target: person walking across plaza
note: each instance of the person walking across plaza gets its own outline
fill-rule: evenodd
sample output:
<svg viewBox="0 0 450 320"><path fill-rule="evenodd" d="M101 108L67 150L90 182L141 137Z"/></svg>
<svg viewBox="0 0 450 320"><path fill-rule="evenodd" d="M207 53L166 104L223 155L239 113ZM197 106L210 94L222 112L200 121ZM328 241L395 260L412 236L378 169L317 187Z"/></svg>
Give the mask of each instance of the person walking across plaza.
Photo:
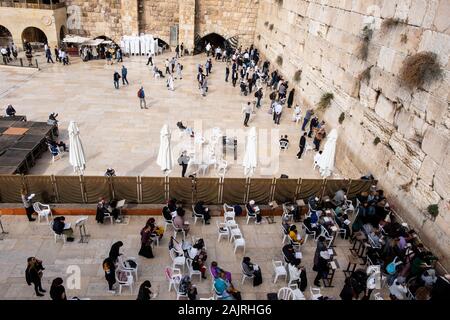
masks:
<svg viewBox="0 0 450 320"><path fill-rule="evenodd" d="M244 126L247 127L248 127L248 122L250 118L250 116L252 112L251 102L247 102L247 105L243 107L243 112L245 115L244 122Z"/></svg>
<svg viewBox="0 0 450 320"><path fill-rule="evenodd" d="M183 66L182 64L178 62L177 65L176 69L177 73L177 77L175 77L176 80L179 76L180 79L182 79L182 74Z"/></svg>
<svg viewBox="0 0 450 320"><path fill-rule="evenodd" d="M174 91L174 79L172 74L169 74L167 81L167 86L168 90Z"/></svg>
<svg viewBox="0 0 450 320"><path fill-rule="evenodd" d="M62 62L59 58L59 50L57 46L55 46L54 49L55 58L57 62Z"/></svg>
<svg viewBox="0 0 450 320"><path fill-rule="evenodd" d="M127 68L123 65L121 70L122 76L122 82L124 86L126 82L127 85L129 85L129 83L127 79Z"/></svg>
<svg viewBox="0 0 450 320"><path fill-rule="evenodd" d="M176 56L174 57L177 59L180 57L179 52L180 52L180 48L178 44L175 49Z"/></svg>
<svg viewBox="0 0 450 320"><path fill-rule="evenodd" d="M121 77L117 71L115 71L113 77L114 85L115 89L119 89L119 80Z"/></svg>
<svg viewBox="0 0 450 320"><path fill-rule="evenodd" d="M187 156L187 152L185 151L184 150L178 159L178 164L182 166L182 172L181 176L184 177L185 177L186 172L190 158L191 157Z"/></svg>
<svg viewBox="0 0 450 320"><path fill-rule="evenodd" d="M147 63L145 64L147 65L151 64L152 67L153 65L152 53L150 53L148 59Z"/></svg>
<svg viewBox="0 0 450 320"><path fill-rule="evenodd" d="M299 146L300 150L299 151L297 154L297 157L300 161L306 145L306 138L307 134L308 133L304 132L300 139Z"/></svg>
<svg viewBox="0 0 450 320"><path fill-rule="evenodd" d="M275 124L279 125L282 113L283 107L280 102L276 102L274 105L274 109L273 112L274 114L273 119Z"/></svg>
<svg viewBox="0 0 450 320"><path fill-rule="evenodd" d="M313 114L314 114L314 110L310 109L309 108L306 112L302 126L302 131L305 131L306 127L306 126L310 120Z"/></svg>
<svg viewBox="0 0 450 320"><path fill-rule="evenodd" d="M169 70L170 63L168 59L166 59L165 62L165 74L170 74L170 68Z"/></svg>
<svg viewBox="0 0 450 320"><path fill-rule="evenodd" d="M25 276L27 284L29 285L33 284L34 286L35 292L38 297L41 297L45 295L41 294L46 292L47 291L42 288L42 284L41 279L44 273L41 271L46 269L42 266L42 261L41 261L34 257L29 257L27 260L27 267L25 272Z"/></svg>
<svg viewBox="0 0 450 320"><path fill-rule="evenodd" d="M260 108L261 106L261 100L263 97L263 90L261 86L255 93L254 96L255 96L257 100L256 101L256 108Z"/></svg>
<svg viewBox="0 0 450 320"><path fill-rule="evenodd" d="M112 258L108 257L103 261L102 266L105 273L105 280L106 278L108 284L108 288L111 293L115 293L113 286L116 282L115 273L116 271L115 264Z"/></svg>
<svg viewBox="0 0 450 320"><path fill-rule="evenodd" d="M52 55L50 47L47 47L46 52L47 63L54 63L53 58L52 60Z"/></svg>
<svg viewBox="0 0 450 320"><path fill-rule="evenodd" d="M137 94L137 95L140 101L140 108L143 109L148 109L146 105L145 94L143 86L142 85Z"/></svg>
<svg viewBox="0 0 450 320"><path fill-rule="evenodd" d="M230 69L229 64L227 61L225 72L225 82L228 82L229 75L230 73Z"/></svg>

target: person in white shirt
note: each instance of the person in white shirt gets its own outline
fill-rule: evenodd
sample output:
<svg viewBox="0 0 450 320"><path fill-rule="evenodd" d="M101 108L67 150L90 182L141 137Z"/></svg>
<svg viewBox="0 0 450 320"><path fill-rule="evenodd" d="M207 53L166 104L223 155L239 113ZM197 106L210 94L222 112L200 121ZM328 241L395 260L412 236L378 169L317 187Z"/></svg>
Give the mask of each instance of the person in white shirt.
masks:
<svg viewBox="0 0 450 320"><path fill-rule="evenodd" d="M293 121L297 123L300 121L301 117L301 109L299 105L296 105L294 109L293 117Z"/></svg>
<svg viewBox="0 0 450 320"><path fill-rule="evenodd" d="M319 151L319 153L318 151L314 157L314 164L317 165L318 165L318 163L322 154L322 151Z"/></svg>
<svg viewBox="0 0 450 320"><path fill-rule="evenodd" d="M169 67L170 63L168 59L166 59L165 62L165 69L166 67L165 72L165 74L170 74L170 70Z"/></svg>
<svg viewBox="0 0 450 320"><path fill-rule="evenodd" d="M250 118L250 116L252 112L251 102L248 102L247 105L243 106L242 110L245 115L244 122L244 126L247 127L248 127L248 122Z"/></svg>
<svg viewBox="0 0 450 320"><path fill-rule="evenodd" d="M170 74L167 81L168 86L168 90L174 91L174 80L172 74Z"/></svg>
<svg viewBox="0 0 450 320"><path fill-rule="evenodd" d="M281 123L279 123L280 121L283 107L280 102L276 102L274 106L273 119L275 124L279 125Z"/></svg>
<svg viewBox="0 0 450 320"><path fill-rule="evenodd" d="M289 275L290 283L291 281L298 284L297 285L299 288L300 286L300 281L301 269L297 266L294 265L290 263L288 265Z"/></svg>
<svg viewBox="0 0 450 320"><path fill-rule="evenodd" d="M398 279L395 279L393 283L389 288L391 300L404 300L406 296L407 291L407 287L402 283L400 283Z"/></svg>
<svg viewBox="0 0 450 320"><path fill-rule="evenodd" d="M211 45L208 41L208 44L206 46L206 51L208 58L211 50Z"/></svg>

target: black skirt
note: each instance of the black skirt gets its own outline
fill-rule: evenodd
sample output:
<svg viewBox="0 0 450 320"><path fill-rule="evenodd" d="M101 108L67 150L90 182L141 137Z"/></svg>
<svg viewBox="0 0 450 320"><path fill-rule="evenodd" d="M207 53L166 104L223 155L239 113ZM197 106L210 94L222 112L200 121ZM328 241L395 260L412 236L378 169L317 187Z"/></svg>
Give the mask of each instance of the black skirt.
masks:
<svg viewBox="0 0 450 320"><path fill-rule="evenodd" d="M140 247L139 255L148 258L154 258L152 250L151 245L147 244L141 244L141 249Z"/></svg>

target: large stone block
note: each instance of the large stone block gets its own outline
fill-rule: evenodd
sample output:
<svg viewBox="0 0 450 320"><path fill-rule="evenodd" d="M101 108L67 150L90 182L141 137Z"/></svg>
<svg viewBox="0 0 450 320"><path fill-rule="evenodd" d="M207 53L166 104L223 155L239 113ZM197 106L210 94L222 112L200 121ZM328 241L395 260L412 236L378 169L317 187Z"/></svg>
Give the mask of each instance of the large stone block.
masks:
<svg viewBox="0 0 450 320"><path fill-rule="evenodd" d="M408 15L408 23L417 26L421 26L426 12L427 6L427 1L425 0L412 0Z"/></svg>
<svg viewBox="0 0 450 320"><path fill-rule="evenodd" d="M377 102L375 106L375 110L376 114L389 123L393 124L394 122L394 118L396 110L396 107L393 102L388 99L383 95L380 95Z"/></svg>
<svg viewBox="0 0 450 320"><path fill-rule="evenodd" d="M433 184L433 179L435 174L439 167L437 163L429 156L426 156L423 161L421 165L421 167L418 174L418 180L422 181L426 184L430 186L434 185Z"/></svg>
<svg viewBox="0 0 450 320"><path fill-rule="evenodd" d="M422 35L422 39L419 46L419 51L431 51L437 54L440 63L444 66L446 66L448 62L450 53L450 35L442 33L435 32L430 30L426 30Z"/></svg>
<svg viewBox="0 0 450 320"><path fill-rule="evenodd" d="M447 150L442 163L439 167L434 177L434 190L444 199L450 200L450 146L447 144Z"/></svg>
<svg viewBox="0 0 450 320"><path fill-rule="evenodd" d="M422 150L427 154L431 156L438 164L442 164L444 157L449 145L450 139L448 134L448 130L445 131L437 129L431 126L429 126L425 132L425 135L422 144Z"/></svg>
<svg viewBox="0 0 450 320"><path fill-rule="evenodd" d="M448 34L450 33L450 21L449 17L450 7L450 1L444 0L440 0L439 3L434 20L433 24L437 31L440 32L444 32Z"/></svg>
<svg viewBox="0 0 450 320"><path fill-rule="evenodd" d="M418 172L425 157L425 154L416 143L410 140L406 140L400 133L394 132L389 141L389 144L394 151L396 157L402 160L403 163L415 172Z"/></svg>
<svg viewBox="0 0 450 320"><path fill-rule="evenodd" d="M440 202L441 198L438 193L435 192L432 187L428 185L422 181L418 181L415 186L411 188L411 198L414 204L418 207L424 210L431 204L437 204Z"/></svg>
<svg viewBox="0 0 450 320"><path fill-rule="evenodd" d="M378 67L388 72L393 73L392 71L396 53L395 50L384 46L382 46L380 50L380 51L377 63Z"/></svg>

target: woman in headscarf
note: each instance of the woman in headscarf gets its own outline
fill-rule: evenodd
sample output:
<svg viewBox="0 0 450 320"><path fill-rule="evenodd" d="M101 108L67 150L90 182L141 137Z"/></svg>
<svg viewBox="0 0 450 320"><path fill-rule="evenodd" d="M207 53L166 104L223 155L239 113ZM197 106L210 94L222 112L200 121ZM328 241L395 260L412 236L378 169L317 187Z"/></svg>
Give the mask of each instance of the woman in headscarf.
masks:
<svg viewBox="0 0 450 320"><path fill-rule="evenodd" d="M105 277L108 283L109 289L111 291L115 292L113 288L113 286L116 282L115 271L115 265L113 260L109 257L104 260L102 265L103 269L105 272Z"/></svg>
<svg viewBox="0 0 450 320"><path fill-rule="evenodd" d="M196 300L197 294L197 289L196 287L192 285L189 275L185 275L181 280L179 286L179 292L183 294L187 294L189 300Z"/></svg>
<svg viewBox="0 0 450 320"><path fill-rule="evenodd" d="M114 263L116 262L118 258L121 253L119 252L121 247L123 246L123 242L121 241L116 241L112 246L109 253L109 257L113 262Z"/></svg>
<svg viewBox="0 0 450 320"><path fill-rule="evenodd" d="M149 280L145 280L141 285L139 289L139 294L138 292L137 300L143 301L147 301L151 299L152 295L152 293L150 289L151 288L151 284Z"/></svg>
<svg viewBox="0 0 450 320"><path fill-rule="evenodd" d="M287 102L288 106L288 108L291 108L293 104L294 100L295 89L293 88L290 92L288 96Z"/></svg>
<svg viewBox="0 0 450 320"><path fill-rule="evenodd" d="M262 282L262 275L260 267L257 265L252 263L250 257L244 257L242 263L242 267L245 274L249 275L253 275L253 286L257 286L261 284Z"/></svg>
<svg viewBox="0 0 450 320"><path fill-rule="evenodd" d="M41 294L45 292L47 292L42 288L41 281L42 275L42 271L40 271L45 269L42 266L42 262L34 257L30 257L26 260L28 264L25 273L26 281L28 285L34 284L34 287L36 295L40 297L45 295Z"/></svg>
<svg viewBox="0 0 450 320"><path fill-rule="evenodd" d="M52 300L60 301L61 300L67 300L67 299L64 286L63 285L63 279L59 277L56 277L52 282L52 284L50 290L50 296Z"/></svg>
<svg viewBox="0 0 450 320"><path fill-rule="evenodd" d="M154 218L149 218L146 224L150 226L150 229L151 237L154 238L158 237L160 241L162 239L164 232L164 228L156 225L155 220Z"/></svg>
<svg viewBox="0 0 450 320"><path fill-rule="evenodd" d="M154 258L153 254L151 244L153 240L151 238L151 228L149 224L147 223L140 233L141 237L141 247L139 253L139 255L147 258Z"/></svg>
<svg viewBox="0 0 450 320"><path fill-rule="evenodd" d="M212 261L211 263L210 270L211 273L214 278L218 278L219 277L221 272L223 272L225 275L225 279L231 283L232 279L231 278L231 273L227 271L226 271L219 267L217 262L216 261Z"/></svg>

